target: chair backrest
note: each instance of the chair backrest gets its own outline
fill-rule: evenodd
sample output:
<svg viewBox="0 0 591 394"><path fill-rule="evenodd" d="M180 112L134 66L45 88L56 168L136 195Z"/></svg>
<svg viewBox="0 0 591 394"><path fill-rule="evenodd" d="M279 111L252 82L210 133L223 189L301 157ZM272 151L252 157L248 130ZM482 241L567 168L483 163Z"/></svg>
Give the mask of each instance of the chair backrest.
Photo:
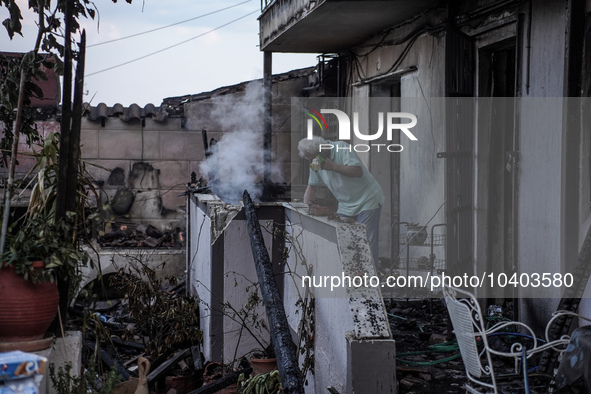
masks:
<svg viewBox="0 0 591 394"><path fill-rule="evenodd" d="M450 287L444 287L443 290L444 297L464 364L468 378L472 381L486 387L492 388L496 391L496 387L494 372L491 357L488 351L488 341L485 333L486 329L484 319L478 302L472 294L456 288ZM478 350L478 342L482 343L482 350ZM487 381L481 380L485 377L488 377Z"/></svg>

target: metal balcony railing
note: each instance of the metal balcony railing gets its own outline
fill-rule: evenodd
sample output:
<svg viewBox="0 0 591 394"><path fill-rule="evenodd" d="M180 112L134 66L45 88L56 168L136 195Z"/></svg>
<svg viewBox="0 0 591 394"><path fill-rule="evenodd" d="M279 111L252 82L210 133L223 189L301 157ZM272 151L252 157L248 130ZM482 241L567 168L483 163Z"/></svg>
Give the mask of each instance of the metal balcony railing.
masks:
<svg viewBox="0 0 591 394"><path fill-rule="evenodd" d="M273 3L276 1L274 0L261 0L261 12L263 11Z"/></svg>

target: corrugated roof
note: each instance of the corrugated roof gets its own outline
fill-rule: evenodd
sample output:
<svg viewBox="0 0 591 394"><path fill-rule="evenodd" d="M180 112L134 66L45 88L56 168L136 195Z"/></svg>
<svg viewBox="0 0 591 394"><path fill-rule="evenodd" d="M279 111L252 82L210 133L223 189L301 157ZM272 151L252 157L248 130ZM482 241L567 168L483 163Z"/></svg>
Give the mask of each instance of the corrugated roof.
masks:
<svg viewBox="0 0 591 394"><path fill-rule="evenodd" d="M100 103L96 106L92 106L88 103L84 103L85 110L84 115L90 120L94 121L104 119L111 117L119 117L122 121L127 122L136 119L140 120L149 117L157 121L163 121L168 117L168 113L165 108L156 106L150 103L144 106L143 108L136 104L131 104L128 108L118 103L109 108L105 103Z"/></svg>

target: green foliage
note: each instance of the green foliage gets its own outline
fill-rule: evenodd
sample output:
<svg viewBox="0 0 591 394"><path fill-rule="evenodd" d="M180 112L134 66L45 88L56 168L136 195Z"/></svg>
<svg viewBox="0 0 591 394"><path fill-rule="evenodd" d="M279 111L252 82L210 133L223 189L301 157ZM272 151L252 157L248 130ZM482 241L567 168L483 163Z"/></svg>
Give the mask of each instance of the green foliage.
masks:
<svg viewBox="0 0 591 394"><path fill-rule="evenodd" d="M86 173L82 161L80 165L78 184L77 212L67 212L65 217L56 221L55 215L57 191L59 151L58 145L59 133L51 133L38 145L38 149L34 154L36 164L30 173L36 175L29 184L24 186L31 191L28 210L25 216L16 221L8 230L3 260L14 267L16 272L33 281L54 281L58 276L67 280L71 292L76 288L79 281L79 267L90 261L87 253L80 246L91 238L92 222L99 217L95 210L87 207L89 198L87 190L96 194L96 191ZM32 267L34 261L45 261L45 268L41 270Z"/></svg>
<svg viewBox="0 0 591 394"><path fill-rule="evenodd" d="M78 280L77 269L81 263L85 262L88 258L87 254L77 246L76 242L71 236L74 219L74 215L70 213L67 217L55 223L45 215L39 215L32 218L18 228L10 228L6 238L8 247L3 256L4 262L10 266L14 266L16 273L24 276L26 280L39 281L53 281L59 276L69 278L72 285ZM36 261L45 261L45 269L34 269L32 263Z"/></svg>
<svg viewBox="0 0 591 394"><path fill-rule="evenodd" d="M251 376L246 380L243 374L240 375L238 381L238 393L245 394L258 394L256 393L274 394L282 392L281 381L279 371L276 370L268 373L255 375Z"/></svg>
<svg viewBox="0 0 591 394"><path fill-rule="evenodd" d="M64 45L59 43L63 34L66 0L59 0L55 2L48 0L29 0L28 5L36 14L38 30L34 48L22 56L0 56L0 122L3 128L3 136L0 142L0 148L3 154L2 162L6 167L11 152L10 148L15 134L13 128L18 113L21 75L25 77L23 96L21 124L19 132L27 137L27 141L30 145L39 140L39 135L34 122L34 111L30 108L32 97L43 98L43 92L34 80L41 81L47 80L46 69L54 69L58 75L63 74L63 67ZM0 0L0 7L4 7L8 12L9 17L2 22L10 39L16 34L22 35L22 12L16 0ZM73 0L71 31L73 37L80 32L79 18L94 18L96 12L94 3L89 0ZM73 52L73 58L77 58L77 53Z"/></svg>
<svg viewBox="0 0 591 394"><path fill-rule="evenodd" d="M0 165L8 166L16 136L21 135L25 136L27 144L32 147L39 143L40 150L35 153L36 165L30 174L35 174L33 182L27 186L32 186L32 194L27 214L24 219L17 221L2 237L6 237L6 246L2 258L28 279L37 280L55 280L57 274L68 281L71 291L78 279L77 267L88 258L80 248L81 242L89 237L88 221L93 218L86 215L86 188L94 189L85 172L81 162L79 171L76 212L69 212L66 217L55 222L55 206L58 178L59 151L58 147L59 133L52 133L42 142L35 120L35 110L31 106L31 98L43 98L43 93L36 81L47 80L47 69L54 69L58 75L63 73L64 45L59 43L64 32L66 4L72 4L72 17L69 26L73 37L80 32L79 18L95 17L94 3L89 0L28 0L28 6L36 14L37 34L34 48L21 56L8 55L0 56L0 125L3 136L0 142L2 157ZM22 36L22 13L16 0L0 0L0 6L8 11L9 16L2 23L11 40L16 33ZM34 260L43 260L46 264L46 269L39 271L31 267ZM12 196L13 186L9 177L7 201ZM78 54L73 53L74 60Z"/></svg>
<svg viewBox="0 0 591 394"><path fill-rule="evenodd" d="M23 64L35 74L38 80L46 80L46 74L37 68L29 55L22 58L12 56L0 55L0 124L2 127L3 136L0 140L0 149L2 152L1 166L7 167L14 135L14 129L16 120L20 81L20 71ZM30 109L23 112L21 120L20 131L25 137L28 144L31 145L39 140L39 134L35 123L34 112ZM43 97L43 93L35 83L30 79L25 82L23 103L26 109L30 107L31 97ZM43 62L42 56L38 56L40 64Z"/></svg>
<svg viewBox="0 0 591 394"><path fill-rule="evenodd" d="M122 381L117 373L115 367L106 373L102 381L99 381L99 386L97 389L97 376L95 371L94 362L90 363L83 375L79 375L72 371L72 364L68 361L63 367L59 367L56 374L54 363L49 365L49 375L53 386L58 394L108 394L113 393L115 386Z"/></svg>
<svg viewBox="0 0 591 394"><path fill-rule="evenodd" d="M28 0L28 6L38 15L39 30L43 35L42 50L48 52L55 51L63 55L63 46L59 45L56 38L62 36L63 23L62 22L67 0L60 0L53 2L50 0ZM22 36L22 14L16 0L0 0L0 6L4 6L8 11L9 17L2 22L11 40L16 33ZM73 9L72 13L73 21L70 32L74 34L80 31L80 26L78 22L81 17L94 19L96 12L95 4L89 0L75 0L73 3Z"/></svg>

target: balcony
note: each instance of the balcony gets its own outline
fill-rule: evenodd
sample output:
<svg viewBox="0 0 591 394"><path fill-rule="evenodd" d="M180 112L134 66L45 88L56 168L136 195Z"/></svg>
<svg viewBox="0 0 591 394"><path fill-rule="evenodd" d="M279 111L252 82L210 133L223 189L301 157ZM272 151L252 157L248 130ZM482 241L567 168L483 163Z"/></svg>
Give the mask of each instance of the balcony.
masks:
<svg viewBox="0 0 591 394"><path fill-rule="evenodd" d="M259 18L260 30L260 42L261 50L275 52L318 53L332 53L342 51L363 41L389 27L394 26L415 15L437 4L438 0L383 0L379 1L307 0L278 0L263 3L264 8Z"/></svg>

